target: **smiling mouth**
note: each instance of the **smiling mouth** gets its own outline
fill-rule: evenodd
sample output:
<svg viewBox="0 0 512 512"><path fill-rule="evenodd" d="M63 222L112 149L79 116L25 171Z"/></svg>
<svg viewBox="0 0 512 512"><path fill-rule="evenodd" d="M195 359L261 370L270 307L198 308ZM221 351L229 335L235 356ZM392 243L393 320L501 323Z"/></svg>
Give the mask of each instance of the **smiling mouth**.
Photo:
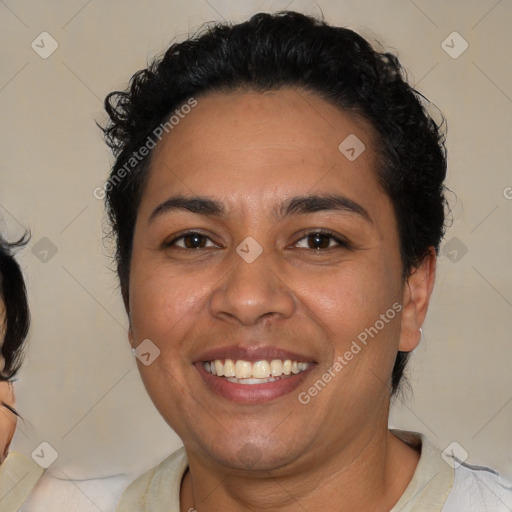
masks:
<svg viewBox="0 0 512 512"><path fill-rule="evenodd" d="M215 360L203 362L203 366L206 372L212 375L223 378L232 383L250 385L263 384L277 381L291 377L305 371L312 364L308 362L296 361L290 359L280 360L282 359L263 360L252 362L244 360L239 360L225 359L226 360L215 359Z"/></svg>

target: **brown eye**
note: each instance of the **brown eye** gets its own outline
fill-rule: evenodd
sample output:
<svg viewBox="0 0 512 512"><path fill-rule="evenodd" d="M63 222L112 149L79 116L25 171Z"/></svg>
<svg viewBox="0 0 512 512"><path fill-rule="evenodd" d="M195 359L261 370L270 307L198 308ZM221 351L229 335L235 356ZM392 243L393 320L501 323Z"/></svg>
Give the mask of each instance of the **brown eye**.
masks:
<svg viewBox="0 0 512 512"><path fill-rule="evenodd" d="M174 246L179 247L185 249L200 249L208 247L217 247L211 241L208 237L200 233L194 232L190 232L182 235L174 239L166 245L169 247ZM206 244L210 243L210 245Z"/></svg>
<svg viewBox="0 0 512 512"><path fill-rule="evenodd" d="M314 249L321 249L328 248L330 244L331 237L320 233L308 235L308 244L309 248Z"/></svg>
<svg viewBox="0 0 512 512"><path fill-rule="evenodd" d="M196 234L190 234L192 235L187 235L183 237L185 247L191 249L201 248L205 246L206 244L206 237L202 235Z"/></svg>
<svg viewBox="0 0 512 512"><path fill-rule="evenodd" d="M296 243L296 247L316 250L333 248L340 247L346 247L349 245L347 243L334 236L331 233L318 231L320 232L313 232L308 234Z"/></svg>

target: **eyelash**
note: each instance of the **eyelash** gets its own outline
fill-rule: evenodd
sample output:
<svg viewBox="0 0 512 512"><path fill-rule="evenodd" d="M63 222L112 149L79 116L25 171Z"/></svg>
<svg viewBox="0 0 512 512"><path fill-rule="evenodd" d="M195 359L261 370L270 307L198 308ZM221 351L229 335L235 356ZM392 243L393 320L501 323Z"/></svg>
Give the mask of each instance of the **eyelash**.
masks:
<svg viewBox="0 0 512 512"><path fill-rule="evenodd" d="M326 236L335 241L338 245L338 247L350 248L350 245L348 241L341 238L334 232L330 230L326 229L321 229L317 230L312 230L302 234L301 238L293 245L295 245L301 241L309 236L318 235ZM165 246L168 247L174 246L177 241L185 238L189 236L197 235L205 238L211 241L208 236L196 231L188 231L175 238L170 241L165 243ZM179 247L183 249L193 250L202 249L198 248L193 249L184 247ZM328 247L321 250L332 249L336 247ZM317 248L315 249L309 249L311 250L318 251L322 249Z"/></svg>
<svg viewBox="0 0 512 512"><path fill-rule="evenodd" d="M1 404L1 405L5 407L18 417L20 417L20 414L11 406L2 401Z"/></svg>
<svg viewBox="0 0 512 512"><path fill-rule="evenodd" d="M328 247L322 250L341 248L352 248L349 242L332 231L327 229L320 229L318 230L311 230L301 235L303 236L295 243L295 245L302 240L310 236L316 235L320 235L325 236L335 241L339 245L336 247ZM310 249L317 251L321 249Z"/></svg>

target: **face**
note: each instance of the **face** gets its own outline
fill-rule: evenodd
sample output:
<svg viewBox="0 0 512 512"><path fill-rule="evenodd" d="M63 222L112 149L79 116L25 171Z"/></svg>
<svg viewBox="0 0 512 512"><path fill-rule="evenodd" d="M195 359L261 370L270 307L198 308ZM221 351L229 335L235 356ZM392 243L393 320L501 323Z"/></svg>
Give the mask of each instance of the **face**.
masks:
<svg viewBox="0 0 512 512"><path fill-rule="evenodd" d="M17 418L13 412L3 405L4 404L13 407L15 402L12 384L10 382L0 381L0 409L0 463L2 463L7 455L8 449L16 428ZM3 301L0 300L0 347L4 337L5 313L5 309ZM0 363L3 367L3 362L0 358Z"/></svg>
<svg viewBox="0 0 512 512"><path fill-rule="evenodd" d="M420 338L414 333L423 314L408 283L403 282L396 221L391 202L379 186L375 173L376 161L369 125L309 93L292 89L268 93L211 93L197 99L198 104L154 149L149 178L139 208L134 235L129 292L130 342L135 347L149 338L146 364L138 362L143 382L160 413L183 440L188 453L215 467L272 469L302 467L325 460L353 443L369 440L378 425L387 425L390 376L398 349L411 350ZM366 147L354 160L357 150L343 154L337 146L349 136L356 136Z"/></svg>

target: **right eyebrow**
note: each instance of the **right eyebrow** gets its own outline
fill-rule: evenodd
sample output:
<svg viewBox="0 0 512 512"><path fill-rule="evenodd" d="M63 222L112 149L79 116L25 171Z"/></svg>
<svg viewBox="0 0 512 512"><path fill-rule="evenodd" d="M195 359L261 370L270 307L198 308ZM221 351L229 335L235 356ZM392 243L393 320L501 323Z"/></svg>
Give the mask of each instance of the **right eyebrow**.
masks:
<svg viewBox="0 0 512 512"><path fill-rule="evenodd" d="M166 213L178 210L185 210L195 214L221 217L225 216L226 212L222 203L212 199L198 196L188 197L179 195L177 196L173 196L160 204L153 210L148 220L148 224L152 222L158 217Z"/></svg>

